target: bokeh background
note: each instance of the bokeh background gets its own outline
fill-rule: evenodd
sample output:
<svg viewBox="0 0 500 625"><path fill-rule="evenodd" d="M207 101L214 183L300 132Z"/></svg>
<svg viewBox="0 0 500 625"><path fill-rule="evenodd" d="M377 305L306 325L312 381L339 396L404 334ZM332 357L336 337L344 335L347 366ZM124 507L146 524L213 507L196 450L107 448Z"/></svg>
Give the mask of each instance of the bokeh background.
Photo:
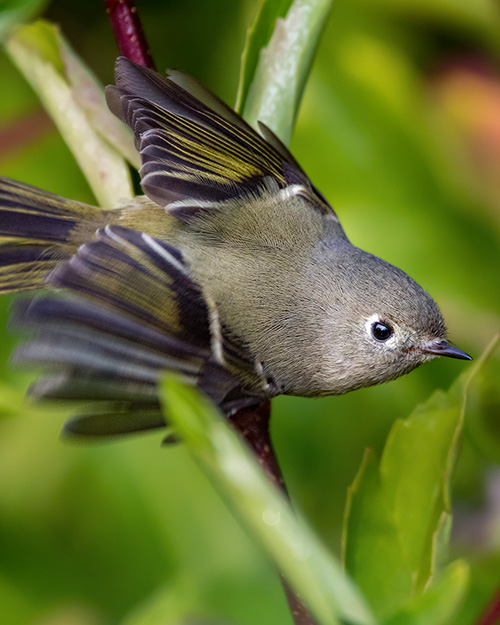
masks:
<svg viewBox="0 0 500 625"><path fill-rule="evenodd" d="M291 145L294 155L335 208L352 242L406 270L436 298L447 320L453 342L477 357L500 327L500 6L493 0L335 0L309 81ZM187 612L242 625L291 624L282 590L273 568L233 518L183 447L161 448L158 433L90 447L59 440L65 409L32 407L21 399L32 374L11 368L8 357L17 340L7 323L10 297L2 297L0 307L0 622L10 625L96 625L145 623L142 610L160 597L165 624L180 622ZM358 470L366 446L380 453L393 420L405 417L437 388L447 388L468 363L442 358L395 382L342 397L317 400L280 398L273 403L273 437L293 500L329 547L338 554L346 491ZM470 406L453 492L455 519L453 550L473 562L473 587L458 622L471 625L500 580L500 395L497 366L483 379L481 397ZM136 0L157 68L176 67L192 74L233 105L246 30L257 9L257 0ZM0 173L79 200L93 202L91 192L59 135L23 79L0 50ZM111 83L116 46L101 0L72 3L57 0L47 4L43 15L59 24L71 43L104 84Z"/></svg>

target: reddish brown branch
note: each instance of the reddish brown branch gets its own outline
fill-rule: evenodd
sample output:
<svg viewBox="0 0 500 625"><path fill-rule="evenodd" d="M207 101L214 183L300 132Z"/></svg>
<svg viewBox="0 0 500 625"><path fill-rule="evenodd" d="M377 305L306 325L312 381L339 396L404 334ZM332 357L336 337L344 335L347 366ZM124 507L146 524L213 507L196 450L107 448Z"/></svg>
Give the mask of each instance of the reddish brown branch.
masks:
<svg viewBox="0 0 500 625"><path fill-rule="evenodd" d="M259 462L266 472L271 481L275 483L288 496L286 487L273 447L270 435L270 402L266 401L255 407L241 410L231 418L232 424L243 437L254 452ZM281 576L282 582L290 608L295 625L318 625L306 608L288 584L285 578Z"/></svg>
<svg viewBox="0 0 500 625"><path fill-rule="evenodd" d="M317 623L304 605L288 584L285 578L281 575L281 580L291 612L294 624L297 625L317 625Z"/></svg>
<svg viewBox="0 0 500 625"><path fill-rule="evenodd" d="M269 429L270 413L270 402L266 401L255 408L241 410L231 420L234 426L247 442L256 455L259 462L273 482L287 495L286 487L271 442ZM110 17L120 54L141 65L154 69L154 65L133 0L106 0L107 13ZM283 584L295 625L317 625L302 603L288 585L286 580L282 578Z"/></svg>
<svg viewBox="0 0 500 625"><path fill-rule="evenodd" d="M475 625L498 625L500 622L500 588L496 590L495 595L477 621Z"/></svg>
<svg viewBox="0 0 500 625"><path fill-rule="evenodd" d="M151 68L155 68L136 8L134 4L133 0L106 0L106 9L111 21L120 54L140 65Z"/></svg>
<svg viewBox="0 0 500 625"><path fill-rule="evenodd" d="M231 422L247 442L257 457L259 464L263 467L271 481L278 485L286 495L287 493L286 488L277 459L272 446L269 427L270 417L270 402L266 401L254 407L241 410L231 418Z"/></svg>

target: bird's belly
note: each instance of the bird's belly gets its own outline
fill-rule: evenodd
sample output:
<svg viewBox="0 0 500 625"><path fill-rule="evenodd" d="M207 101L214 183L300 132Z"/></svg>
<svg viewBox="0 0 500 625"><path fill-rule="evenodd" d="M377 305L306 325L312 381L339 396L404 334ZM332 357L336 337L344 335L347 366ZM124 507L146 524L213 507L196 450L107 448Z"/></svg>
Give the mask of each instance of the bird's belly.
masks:
<svg viewBox="0 0 500 625"><path fill-rule="evenodd" d="M336 387L331 375L329 363L335 356L331 346L326 346L322 327L324 323L324 308L310 281L311 269L308 265L310 257L305 254L301 256L296 249L290 250L203 244L198 237L193 237L182 231L173 243L181 250L188 263L191 275L215 305L223 333L237 346L241 346L243 357L252 365L252 375L244 374L245 385L253 393L264 396L283 394L303 396L320 396L344 391L341 383Z"/></svg>

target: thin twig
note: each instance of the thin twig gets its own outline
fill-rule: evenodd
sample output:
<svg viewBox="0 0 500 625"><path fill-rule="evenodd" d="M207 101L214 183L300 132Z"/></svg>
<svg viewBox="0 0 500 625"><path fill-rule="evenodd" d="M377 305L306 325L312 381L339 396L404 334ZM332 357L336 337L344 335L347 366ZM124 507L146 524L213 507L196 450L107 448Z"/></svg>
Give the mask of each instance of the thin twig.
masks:
<svg viewBox="0 0 500 625"><path fill-rule="evenodd" d="M288 496L286 486L271 442L269 425L270 421L270 402L266 401L255 407L243 409L236 413L231 419L231 423L240 434L246 441L257 457L259 463L265 470L270 480L280 487L281 490Z"/></svg>
<svg viewBox="0 0 500 625"><path fill-rule="evenodd" d="M242 410L232 417L231 422L235 428L247 442L271 480L288 496L286 487L272 444L269 431L270 411L270 402L266 401L254 408ZM112 23L120 54L139 64L147 67L154 68L154 64L143 32L134 2L130 0L106 0L107 11ZM292 614L295 625L318 625L283 577L282 582Z"/></svg>
<svg viewBox="0 0 500 625"><path fill-rule="evenodd" d="M106 4L106 9L111 21L120 54L140 65L151 68L155 68L136 8L133 0L105 0Z"/></svg>
<svg viewBox="0 0 500 625"><path fill-rule="evenodd" d="M270 480L280 487L283 493L288 496L287 489L275 454L270 435L270 402L266 401L255 407L241 410L231 418L232 425L241 435L254 452L260 465L264 468ZM295 593L288 584L285 578L281 575L281 579L290 608L295 625L317 625L315 620Z"/></svg>

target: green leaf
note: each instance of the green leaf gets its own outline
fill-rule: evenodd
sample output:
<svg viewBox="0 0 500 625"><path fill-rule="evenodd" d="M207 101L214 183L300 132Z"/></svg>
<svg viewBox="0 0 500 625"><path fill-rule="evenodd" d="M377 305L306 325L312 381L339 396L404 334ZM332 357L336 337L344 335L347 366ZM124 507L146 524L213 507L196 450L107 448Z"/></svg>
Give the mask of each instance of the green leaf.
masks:
<svg viewBox="0 0 500 625"><path fill-rule="evenodd" d="M2 42L14 26L21 22L33 17L36 13L40 12L47 3L47 0L3 0L0 9L0 42Z"/></svg>
<svg viewBox="0 0 500 625"><path fill-rule="evenodd" d="M399 613L384 623L384 625L448 625L453 622L455 617L463 602L468 588L469 578L469 566L465 561L458 560L448 566L445 570L426 592L416 597Z"/></svg>
<svg viewBox="0 0 500 625"><path fill-rule="evenodd" d="M251 83L254 77L258 63L261 50L267 46L271 37L277 19L285 16L291 5L293 0L262 0L255 19L251 26L248 28L245 45L241 59L240 77L239 81L237 99L235 110L242 115Z"/></svg>
<svg viewBox="0 0 500 625"><path fill-rule="evenodd" d="M332 0L295 0L291 5L284 19L279 18L275 21L274 30L267 46L260 49L260 57L252 76L249 76L257 54L257 48L266 38L270 22L265 23L265 19L274 19L286 5L282 4L266 9L262 8L255 27L254 36L247 45L248 63L244 56L238 103L238 110L243 111L243 117L255 128L259 120L271 128L285 144L289 142L302 94L319 38L332 4Z"/></svg>
<svg viewBox="0 0 500 625"><path fill-rule="evenodd" d="M13 61L37 94L72 152L101 206L108 208L115 206L122 200L133 196L130 176L128 166L116 149L109 144L95 128L94 119L99 116L94 113L91 118L88 113L88 97L84 96L80 102L80 93L72 83L73 79L79 88L84 81L88 87L90 80L89 75L81 64L76 72L77 58L62 41L56 27L44 21L38 21L32 25L20 27L5 41L5 48ZM65 73L65 60L69 63L71 70L71 80ZM94 110L106 105L94 102ZM102 114L103 119L110 114ZM95 86L91 89L95 95ZM61 44L64 58L61 54Z"/></svg>
<svg viewBox="0 0 500 625"><path fill-rule="evenodd" d="M379 464L368 450L365 456L362 466L349 492L344 529L343 546L346 568L362 589L379 617L385 619L397 613L411 599L420 595L433 579L446 550L451 519L450 482L462 430L468 386L497 343L498 336L474 366L460 376L447 393L440 391L435 392L426 403L418 407L406 421L397 420L391 429Z"/></svg>
<svg viewBox="0 0 500 625"><path fill-rule="evenodd" d="M176 427L194 457L211 479L233 511L263 548L272 558L280 570L322 625L338 624L340 617L354 624L369 624L375 622L362 596L349 578L344 576L339 563L320 543L312 531L301 518L294 515L281 493L270 483L250 452L209 400L201 396L195 389L182 384L172 377L166 377L161 386L161 396L168 420Z"/></svg>
<svg viewBox="0 0 500 625"><path fill-rule="evenodd" d="M78 56L60 32L56 30L56 34L60 56L64 64L65 73L68 81L78 97L78 103L86 113L94 129L100 134L103 139L113 147L137 169L141 166L139 152L135 149L133 134L129 127L115 117L107 107L103 88L94 75Z"/></svg>

